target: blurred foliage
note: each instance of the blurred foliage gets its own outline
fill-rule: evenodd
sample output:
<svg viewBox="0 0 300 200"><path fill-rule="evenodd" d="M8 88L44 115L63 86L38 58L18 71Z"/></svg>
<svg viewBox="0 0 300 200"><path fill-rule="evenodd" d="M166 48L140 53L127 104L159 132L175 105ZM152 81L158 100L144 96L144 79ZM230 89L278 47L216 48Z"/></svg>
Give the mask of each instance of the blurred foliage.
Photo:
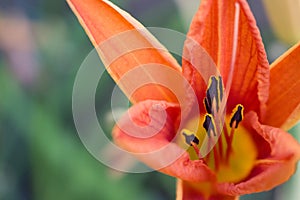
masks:
<svg viewBox="0 0 300 200"><path fill-rule="evenodd" d="M28 4L21 1L11 1L5 0L0 3L1 16L13 10L24 13L30 23L34 49L32 56L38 63L38 67L34 69L36 74L31 83L23 82L13 69L13 64L10 59L10 50L2 47L0 42L0 186L0 200L25 200L29 199L48 200L54 199L61 200L105 199L114 200L125 199L175 199L175 179L156 172L144 174L124 174L111 170L99 162L90 155L80 141L73 123L72 112L72 89L77 70L84 59L93 47L77 20L64 1L41 1L31 0ZM114 2L122 7L147 26L166 27L182 32L186 32L174 1L146 0L115 0ZM113 80L106 74L102 81L105 87L99 87L97 94L97 111L102 114L109 111L107 96L114 86ZM260 26L267 49L276 40L262 19ZM245 196L241 199L273 199L275 192L271 192ZM107 123L105 129L109 136L112 125ZM291 186L291 182L287 182L287 187Z"/></svg>

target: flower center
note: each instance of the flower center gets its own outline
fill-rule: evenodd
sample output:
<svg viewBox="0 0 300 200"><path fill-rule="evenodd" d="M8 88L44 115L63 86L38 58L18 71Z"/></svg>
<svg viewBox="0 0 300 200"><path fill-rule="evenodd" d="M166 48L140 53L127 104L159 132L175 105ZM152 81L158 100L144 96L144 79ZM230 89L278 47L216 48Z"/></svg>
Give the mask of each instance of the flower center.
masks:
<svg viewBox="0 0 300 200"><path fill-rule="evenodd" d="M204 103L207 113L203 115L195 117L187 122L184 129L181 130L181 140L180 145L187 149L191 159L194 160L202 159L216 174L219 182L237 182L247 177L251 171L255 162L257 155L255 144L248 130L240 124L243 118L243 113L244 107L240 104L236 105L231 114L227 114L224 112L225 106L223 95L224 90L221 77L212 76L210 80L204 101Z"/></svg>

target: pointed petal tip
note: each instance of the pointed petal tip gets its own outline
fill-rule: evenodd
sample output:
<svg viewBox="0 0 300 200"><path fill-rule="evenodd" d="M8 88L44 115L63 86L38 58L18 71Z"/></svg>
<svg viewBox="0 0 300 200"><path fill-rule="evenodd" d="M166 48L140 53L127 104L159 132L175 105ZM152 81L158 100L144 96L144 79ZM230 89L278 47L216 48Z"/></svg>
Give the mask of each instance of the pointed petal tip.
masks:
<svg viewBox="0 0 300 200"><path fill-rule="evenodd" d="M173 57L166 49L151 33L129 14L108 1L94 0L67 0L68 3L86 32L95 47L105 66L112 77L120 86L129 99L134 103L147 99L166 100L172 102L178 101L175 96L171 94L168 88L162 87L160 82L155 82L155 76L148 70L143 70L142 66L151 64L159 67L162 69L171 69L181 74L181 68ZM143 85L136 85L137 76L132 76L124 82L118 82L122 77L130 72L133 68L141 68L148 82L151 82L151 86ZM132 94L133 88L140 88ZM169 81L161 74L165 82ZM130 88L126 87L130 84Z"/></svg>

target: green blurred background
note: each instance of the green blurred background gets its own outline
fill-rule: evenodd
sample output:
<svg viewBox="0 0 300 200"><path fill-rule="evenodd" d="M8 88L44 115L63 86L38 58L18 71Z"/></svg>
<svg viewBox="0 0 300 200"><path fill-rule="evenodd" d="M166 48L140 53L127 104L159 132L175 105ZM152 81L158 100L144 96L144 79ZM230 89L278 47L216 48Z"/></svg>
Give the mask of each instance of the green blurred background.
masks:
<svg viewBox="0 0 300 200"><path fill-rule="evenodd" d="M72 89L77 70L84 59L93 48L89 40L65 1L27 0L1 0L0 5L0 150L0 200L27 200L31 199L44 200L60 200L107 199L111 200L128 199L136 200L141 199L175 199L175 179L156 172L141 174L122 174L109 169L91 156L82 144L77 134L72 117ZM195 0L186 1L180 0L132 0L120 1L114 0L115 3L129 12L146 26L163 27L186 33L190 19L199 2ZM252 1L250 4L260 27L270 62L287 49L289 45L282 42L275 37L263 9L261 1ZM298 199L299 173L287 183L269 192L244 196L241 200L252 199ZM102 113L109 113L109 104L106 96L115 85L107 74L103 78L102 85L97 92L97 112ZM105 129L108 135L113 125L107 121ZM300 131L299 126L289 131L295 135Z"/></svg>

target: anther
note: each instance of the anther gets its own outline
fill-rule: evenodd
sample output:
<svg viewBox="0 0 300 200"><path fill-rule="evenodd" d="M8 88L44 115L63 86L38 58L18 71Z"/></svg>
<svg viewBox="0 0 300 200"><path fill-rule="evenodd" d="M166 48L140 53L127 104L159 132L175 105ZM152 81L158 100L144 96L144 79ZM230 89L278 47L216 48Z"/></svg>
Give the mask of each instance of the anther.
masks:
<svg viewBox="0 0 300 200"><path fill-rule="evenodd" d="M205 117L205 119L203 123L203 127L204 127L208 135L208 137L211 137L211 131L215 137L216 135L216 129L215 124L213 118L211 114L206 114Z"/></svg>
<svg viewBox="0 0 300 200"><path fill-rule="evenodd" d="M242 121L243 117L243 113L244 107L240 104L238 104L233 111L233 114L230 121L230 127L232 128L234 125L234 128L238 128L239 123Z"/></svg>
<svg viewBox="0 0 300 200"><path fill-rule="evenodd" d="M188 135L186 132L187 131L182 131L182 134L185 138L185 142L191 146L193 146L192 143L195 143L197 145L199 144L199 140L191 131Z"/></svg>
<svg viewBox="0 0 300 200"><path fill-rule="evenodd" d="M222 101L223 97L224 90L222 77L220 75L219 77L218 83L219 89L219 95L220 103Z"/></svg>
<svg viewBox="0 0 300 200"><path fill-rule="evenodd" d="M198 157L198 158L202 157L200 153L199 147L196 145L199 145L199 140L196 135L192 132L186 129L183 129L181 133L182 133L182 134L185 138L185 142L192 147L195 151Z"/></svg>
<svg viewBox="0 0 300 200"><path fill-rule="evenodd" d="M208 87L206 92L206 96L204 99L204 103L206 110L208 114L213 114L214 110L218 111L223 97L224 87L223 89L223 84L221 76L211 76L209 80ZM214 100L216 103L216 105L213 105Z"/></svg>

